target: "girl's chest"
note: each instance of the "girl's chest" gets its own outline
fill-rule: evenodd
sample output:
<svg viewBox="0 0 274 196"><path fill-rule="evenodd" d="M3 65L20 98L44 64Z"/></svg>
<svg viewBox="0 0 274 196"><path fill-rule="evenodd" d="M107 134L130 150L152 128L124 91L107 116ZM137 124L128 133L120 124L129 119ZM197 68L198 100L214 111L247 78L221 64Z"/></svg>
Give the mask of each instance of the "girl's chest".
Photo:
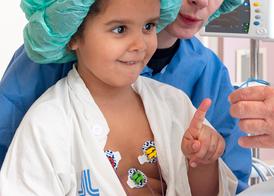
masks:
<svg viewBox="0 0 274 196"><path fill-rule="evenodd" d="M160 170L157 160L157 150L154 141L154 137L151 128L144 112L136 113L132 112L131 115L126 115L117 119L116 115L113 122L109 117L108 122L110 130L104 150L117 175L125 189L128 189L130 183L134 186L139 186L138 183L143 186L142 180L146 184L150 184L153 180L154 193L161 192L162 187L165 187L165 183L161 177ZM129 191L133 191L130 188ZM149 192L151 196L151 192L149 191ZM147 186L144 186L145 189Z"/></svg>
<svg viewBox="0 0 274 196"><path fill-rule="evenodd" d="M108 119L108 124L110 129L104 149L104 151L109 151L119 153L120 158L119 163L116 163L116 172L118 176L122 176L127 175L130 168L135 168L142 171L145 175L154 178L159 178L159 175L157 163L157 152L154 141L154 137L148 121L144 113L135 114L119 117L120 120L115 119L114 121ZM111 158L110 160L111 164L115 164Z"/></svg>

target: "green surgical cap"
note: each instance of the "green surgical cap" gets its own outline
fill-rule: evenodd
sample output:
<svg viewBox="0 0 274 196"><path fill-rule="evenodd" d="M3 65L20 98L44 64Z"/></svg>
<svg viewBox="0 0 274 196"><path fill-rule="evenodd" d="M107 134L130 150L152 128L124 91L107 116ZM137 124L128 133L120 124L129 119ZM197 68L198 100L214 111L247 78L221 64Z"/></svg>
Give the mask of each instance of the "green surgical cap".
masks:
<svg viewBox="0 0 274 196"><path fill-rule="evenodd" d="M88 13L91 6L96 0L21 0L21 7L25 14L29 22L27 24L24 29L24 44L27 54L34 62L43 64L48 63L64 63L76 60L76 55L72 52L67 50L67 45ZM161 0L160 20L157 29L158 32L171 22L176 18L182 3L182 0Z"/></svg>
<svg viewBox="0 0 274 196"><path fill-rule="evenodd" d="M223 14L231 12L239 6L245 1L243 0L224 0L224 1L220 7L214 14L210 16L208 22L209 22L217 18L222 14Z"/></svg>

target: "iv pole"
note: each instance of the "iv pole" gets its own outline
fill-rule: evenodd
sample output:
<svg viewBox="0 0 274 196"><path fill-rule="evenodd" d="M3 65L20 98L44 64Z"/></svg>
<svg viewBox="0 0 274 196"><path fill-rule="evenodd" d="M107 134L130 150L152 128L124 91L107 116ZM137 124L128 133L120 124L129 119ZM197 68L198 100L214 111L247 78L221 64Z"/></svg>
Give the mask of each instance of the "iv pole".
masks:
<svg viewBox="0 0 274 196"><path fill-rule="evenodd" d="M254 79L258 79L259 71L259 40L255 39L250 39L250 77ZM255 158L259 159L260 157L260 152L259 148L253 148L252 151L252 156ZM257 178L251 180L251 184L255 184L259 183L259 179Z"/></svg>
<svg viewBox="0 0 274 196"><path fill-rule="evenodd" d="M251 39L250 42L250 77L256 79L258 79L258 75L259 69L258 70L259 62L259 40L255 39Z"/></svg>

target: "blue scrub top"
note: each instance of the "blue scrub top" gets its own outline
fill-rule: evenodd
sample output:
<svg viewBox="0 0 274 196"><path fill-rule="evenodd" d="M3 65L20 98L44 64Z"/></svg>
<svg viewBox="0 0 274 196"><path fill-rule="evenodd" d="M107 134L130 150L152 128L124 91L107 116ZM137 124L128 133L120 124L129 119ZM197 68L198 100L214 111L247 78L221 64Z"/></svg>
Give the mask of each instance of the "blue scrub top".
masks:
<svg viewBox="0 0 274 196"><path fill-rule="evenodd" d="M246 134L240 131L237 125L237 120L231 117L229 113L230 105L228 101L228 96L233 90L227 69L215 54L210 50L202 45L198 39L194 37L191 39L181 40L179 48L169 64L159 73L152 75L152 70L148 67L144 68L142 75L169 84L182 90L189 96L195 106L198 107L202 100L207 97L212 99L212 105L206 116L209 121L221 135L225 138L226 144L226 148L222 158L237 177L239 182L237 193L243 190L248 186L247 184L251 169L251 151L240 147L237 142L239 137ZM14 55L0 83L0 146L0 166L2 165L6 152L15 132L15 131L27 110L38 97L58 80L66 76L73 63L61 64L46 64L40 65L31 61L27 56L23 46L21 46Z"/></svg>

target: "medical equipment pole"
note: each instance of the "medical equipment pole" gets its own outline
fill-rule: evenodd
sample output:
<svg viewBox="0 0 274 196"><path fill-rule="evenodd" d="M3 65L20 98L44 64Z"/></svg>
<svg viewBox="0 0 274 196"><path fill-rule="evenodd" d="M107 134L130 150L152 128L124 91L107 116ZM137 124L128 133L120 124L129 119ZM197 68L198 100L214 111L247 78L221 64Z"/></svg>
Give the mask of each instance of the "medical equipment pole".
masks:
<svg viewBox="0 0 274 196"><path fill-rule="evenodd" d="M259 40L255 39L250 39L250 77L256 79L258 79L259 71ZM260 158L260 155L259 150L260 149L256 148L252 150L253 154L253 158L254 157L258 159Z"/></svg>
<svg viewBox="0 0 274 196"><path fill-rule="evenodd" d="M250 42L250 77L256 79L258 79L259 71L258 67L259 65L259 40L255 39L251 39Z"/></svg>
<svg viewBox="0 0 274 196"><path fill-rule="evenodd" d="M254 79L258 79L259 71L259 40L254 39L250 39L250 77ZM252 150L252 154L254 158L259 159L260 157L260 153L259 148L253 148ZM251 184L255 184L259 183L259 179L257 178L251 180Z"/></svg>

